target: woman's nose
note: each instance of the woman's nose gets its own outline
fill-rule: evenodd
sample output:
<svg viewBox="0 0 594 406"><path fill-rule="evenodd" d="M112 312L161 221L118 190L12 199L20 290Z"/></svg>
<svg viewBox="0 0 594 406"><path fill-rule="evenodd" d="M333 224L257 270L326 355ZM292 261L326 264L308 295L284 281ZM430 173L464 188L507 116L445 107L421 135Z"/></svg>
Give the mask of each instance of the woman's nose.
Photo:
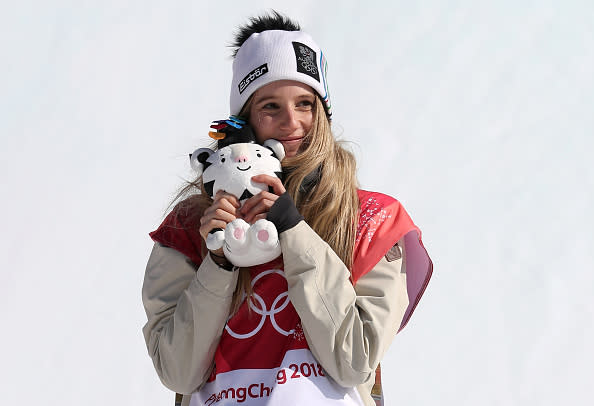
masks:
<svg viewBox="0 0 594 406"><path fill-rule="evenodd" d="M298 128L299 124L297 115L294 109L290 108L285 108L283 111L281 126L283 128L294 130Z"/></svg>

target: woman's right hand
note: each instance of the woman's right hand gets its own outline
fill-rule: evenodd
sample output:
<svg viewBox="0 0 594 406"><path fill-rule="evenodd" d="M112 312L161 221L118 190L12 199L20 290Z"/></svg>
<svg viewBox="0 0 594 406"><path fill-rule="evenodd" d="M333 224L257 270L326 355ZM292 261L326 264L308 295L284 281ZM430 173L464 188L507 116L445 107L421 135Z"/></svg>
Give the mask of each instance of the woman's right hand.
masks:
<svg viewBox="0 0 594 406"><path fill-rule="evenodd" d="M210 231L216 228L225 229L227 224L240 216L239 212L240 204L237 198L233 195L219 190L213 198L213 203L205 210L203 215L200 220L200 234L205 241ZM222 248L219 253L215 251L215 254L222 254Z"/></svg>

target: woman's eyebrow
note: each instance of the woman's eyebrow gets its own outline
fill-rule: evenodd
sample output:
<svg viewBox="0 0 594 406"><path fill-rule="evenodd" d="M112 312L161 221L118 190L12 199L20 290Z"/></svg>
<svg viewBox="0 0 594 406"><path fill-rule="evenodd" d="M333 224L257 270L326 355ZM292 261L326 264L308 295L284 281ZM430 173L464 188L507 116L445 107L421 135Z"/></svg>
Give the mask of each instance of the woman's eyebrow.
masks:
<svg viewBox="0 0 594 406"><path fill-rule="evenodd" d="M278 98L277 97L272 95L265 95L263 96L254 98L254 104L258 104L267 101L274 101ZM305 93L295 96L295 99L298 100L308 99L310 100L316 98L314 97L316 96L311 93Z"/></svg>
<svg viewBox="0 0 594 406"><path fill-rule="evenodd" d="M315 98L315 95L311 93L304 93L295 97L298 99L304 99L306 98L311 99Z"/></svg>
<svg viewBox="0 0 594 406"><path fill-rule="evenodd" d="M270 100L274 100L276 98L273 96L269 96L265 95L261 97L255 97L254 99L254 103L257 104L261 103L261 102Z"/></svg>

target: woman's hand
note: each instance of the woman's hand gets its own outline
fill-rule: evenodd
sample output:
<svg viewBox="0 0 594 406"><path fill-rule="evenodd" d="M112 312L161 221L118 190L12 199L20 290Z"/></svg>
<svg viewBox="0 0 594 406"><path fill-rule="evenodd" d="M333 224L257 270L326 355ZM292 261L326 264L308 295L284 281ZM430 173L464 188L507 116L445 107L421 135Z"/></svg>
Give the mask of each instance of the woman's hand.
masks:
<svg viewBox="0 0 594 406"><path fill-rule="evenodd" d="M241 216L246 222L251 224L260 219L265 219L270 208L275 202L281 194L285 193L286 190L278 177L263 174L251 177L253 181L259 183L263 183L273 188L274 193L263 191L245 201L239 212Z"/></svg>
<svg viewBox="0 0 594 406"><path fill-rule="evenodd" d="M200 234L205 241L210 231L216 228L225 229L227 224L240 216L239 211L240 204L237 198L233 195L219 190L214 197L213 202L205 211L200 220ZM213 253L222 255L222 249Z"/></svg>

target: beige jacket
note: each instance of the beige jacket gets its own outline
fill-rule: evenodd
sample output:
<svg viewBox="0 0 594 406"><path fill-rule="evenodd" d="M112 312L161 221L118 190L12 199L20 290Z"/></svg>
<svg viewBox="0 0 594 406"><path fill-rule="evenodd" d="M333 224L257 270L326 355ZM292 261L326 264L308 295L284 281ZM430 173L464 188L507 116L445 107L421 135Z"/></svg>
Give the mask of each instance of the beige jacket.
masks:
<svg viewBox="0 0 594 406"><path fill-rule="evenodd" d="M298 314L311 351L327 373L341 386L357 388L366 406L374 406L370 393L374 382L375 370L398 329L408 304L405 271L402 240L382 260L353 287L349 279L349 271L332 250L303 220L296 226L280 235L284 264L284 271L288 284L289 297ZM232 295L237 282L237 273L222 270L207 256L198 268L181 253L156 243L147 266L142 292L143 300L148 320L143 330L148 350L160 379L167 388L180 393L190 394L199 389L210 375L214 354L229 314ZM184 396L184 404L188 404L190 396Z"/></svg>

